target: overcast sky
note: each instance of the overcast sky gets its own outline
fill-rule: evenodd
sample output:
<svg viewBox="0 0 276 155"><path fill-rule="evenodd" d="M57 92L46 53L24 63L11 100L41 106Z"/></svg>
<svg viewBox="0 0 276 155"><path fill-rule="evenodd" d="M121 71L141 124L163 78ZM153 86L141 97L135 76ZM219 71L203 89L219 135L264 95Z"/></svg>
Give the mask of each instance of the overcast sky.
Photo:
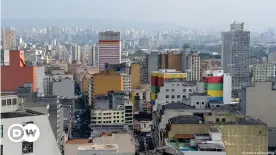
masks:
<svg viewBox="0 0 276 155"><path fill-rule="evenodd" d="M71 18L94 19L113 19L134 21L157 22L167 22L195 28L213 28L211 27L222 29L229 28L229 24L235 20L245 22L248 29L259 29L276 28L276 0L2 0L2 18L41 18L50 19Z"/></svg>

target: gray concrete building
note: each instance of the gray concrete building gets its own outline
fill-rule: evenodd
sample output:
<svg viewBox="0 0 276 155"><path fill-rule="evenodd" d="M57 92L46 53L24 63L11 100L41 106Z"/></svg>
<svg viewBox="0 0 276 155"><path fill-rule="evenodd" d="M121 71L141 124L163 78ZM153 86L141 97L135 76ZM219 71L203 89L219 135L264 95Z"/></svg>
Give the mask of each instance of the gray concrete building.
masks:
<svg viewBox="0 0 276 155"><path fill-rule="evenodd" d="M224 71L224 72L229 73L232 77L232 89L237 91L234 92L240 91L243 86L249 86L251 82L249 64L250 66L250 32L245 30L244 29L244 23L238 23L234 22L234 23L230 25L230 31L224 32L222 32L222 67Z"/></svg>
<svg viewBox="0 0 276 155"><path fill-rule="evenodd" d="M275 111L276 107L276 84L273 82L255 82L253 86L247 88L242 91L242 96L241 101L242 99L243 111L248 116L250 116L260 120L268 125L269 131L269 145L272 146L276 146L276 138L275 140L276 134L276 120L275 122L276 115Z"/></svg>

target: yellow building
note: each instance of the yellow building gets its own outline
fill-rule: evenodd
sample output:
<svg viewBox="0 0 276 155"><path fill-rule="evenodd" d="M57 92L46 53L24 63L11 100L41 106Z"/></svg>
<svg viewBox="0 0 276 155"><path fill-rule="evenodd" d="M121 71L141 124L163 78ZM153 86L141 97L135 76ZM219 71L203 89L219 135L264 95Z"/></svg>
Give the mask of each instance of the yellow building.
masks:
<svg viewBox="0 0 276 155"><path fill-rule="evenodd" d="M94 87L94 92L95 96L100 95L107 95L107 92L112 90L117 91L123 91L123 76L122 76L114 71L115 70L107 70L93 75L93 79L92 79Z"/></svg>
<svg viewBox="0 0 276 155"><path fill-rule="evenodd" d="M140 64L131 64L131 87L132 89L136 89L140 88Z"/></svg>

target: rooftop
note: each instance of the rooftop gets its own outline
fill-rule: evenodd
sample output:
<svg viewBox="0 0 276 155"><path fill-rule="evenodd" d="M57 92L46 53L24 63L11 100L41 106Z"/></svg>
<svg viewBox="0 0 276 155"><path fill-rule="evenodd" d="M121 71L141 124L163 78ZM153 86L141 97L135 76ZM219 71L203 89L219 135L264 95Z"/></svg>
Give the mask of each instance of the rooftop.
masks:
<svg viewBox="0 0 276 155"><path fill-rule="evenodd" d="M181 116L177 116L170 119L169 122L172 124L199 124L203 122L203 119L202 118L198 116L186 115L179 115Z"/></svg>
<svg viewBox="0 0 276 155"><path fill-rule="evenodd" d="M12 118L23 117L36 116L40 115L44 115L45 114L41 113L31 110L27 109L26 110L22 110L13 112L1 113L1 119Z"/></svg>
<svg viewBox="0 0 276 155"><path fill-rule="evenodd" d="M101 145L112 144L113 146L117 145L118 147L118 153L126 153L135 152L135 142L131 136L132 135L126 134L112 134L112 136L106 136L98 137L94 139L93 138L94 144Z"/></svg>
<svg viewBox="0 0 276 155"><path fill-rule="evenodd" d="M194 108L189 105L182 103L168 103L170 104L163 105L162 108L162 109L166 110L164 109L192 109Z"/></svg>
<svg viewBox="0 0 276 155"><path fill-rule="evenodd" d="M92 142L88 139L72 139L74 140L70 140L66 141L66 144L86 144Z"/></svg>
<svg viewBox="0 0 276 155"><path fill-rule="evenodd" d="M133 117L134 120L141 121L151 121L152 119L152 114L147 113L143 112L139 112L138 114L134 114Z"/></svg>
<svg viewBox="0 0 276 155"><path fill-rule="evenodd" d="M79 145L78 150L83 150L81 151L86 150L102 150L109 151L107 150L112 151L116 151L116 153L118 149L118 145L114 144L94 144L90 146L80 146Z"/></svg>

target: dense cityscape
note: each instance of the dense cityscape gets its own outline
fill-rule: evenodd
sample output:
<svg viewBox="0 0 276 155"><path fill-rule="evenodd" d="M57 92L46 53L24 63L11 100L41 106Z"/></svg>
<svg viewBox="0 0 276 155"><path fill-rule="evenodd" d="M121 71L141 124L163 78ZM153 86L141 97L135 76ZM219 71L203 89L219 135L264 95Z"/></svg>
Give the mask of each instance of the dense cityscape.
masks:
<svg viewBox="0 0 276 155"><path fill-rule="evenodd" d="M271 28L264 31L249 31L250 27L242 21L230 21L224 24L229 28L222 31L211 31L203 29L175 26L160 26L156 28L149 28L110 26L95 27L91 26L48 26L42 26L35 24L23 25L12 20L5 19L2 24L1 35L1 146L0 155L153 155L215 155L276 154L276 29ZM23 130L30 124L37 126L40 134L37 140L32 141L25 136L36 135ZM11 128L14 124L21 125L21 129L16 129L21 133L16 137Z"/></svg>

